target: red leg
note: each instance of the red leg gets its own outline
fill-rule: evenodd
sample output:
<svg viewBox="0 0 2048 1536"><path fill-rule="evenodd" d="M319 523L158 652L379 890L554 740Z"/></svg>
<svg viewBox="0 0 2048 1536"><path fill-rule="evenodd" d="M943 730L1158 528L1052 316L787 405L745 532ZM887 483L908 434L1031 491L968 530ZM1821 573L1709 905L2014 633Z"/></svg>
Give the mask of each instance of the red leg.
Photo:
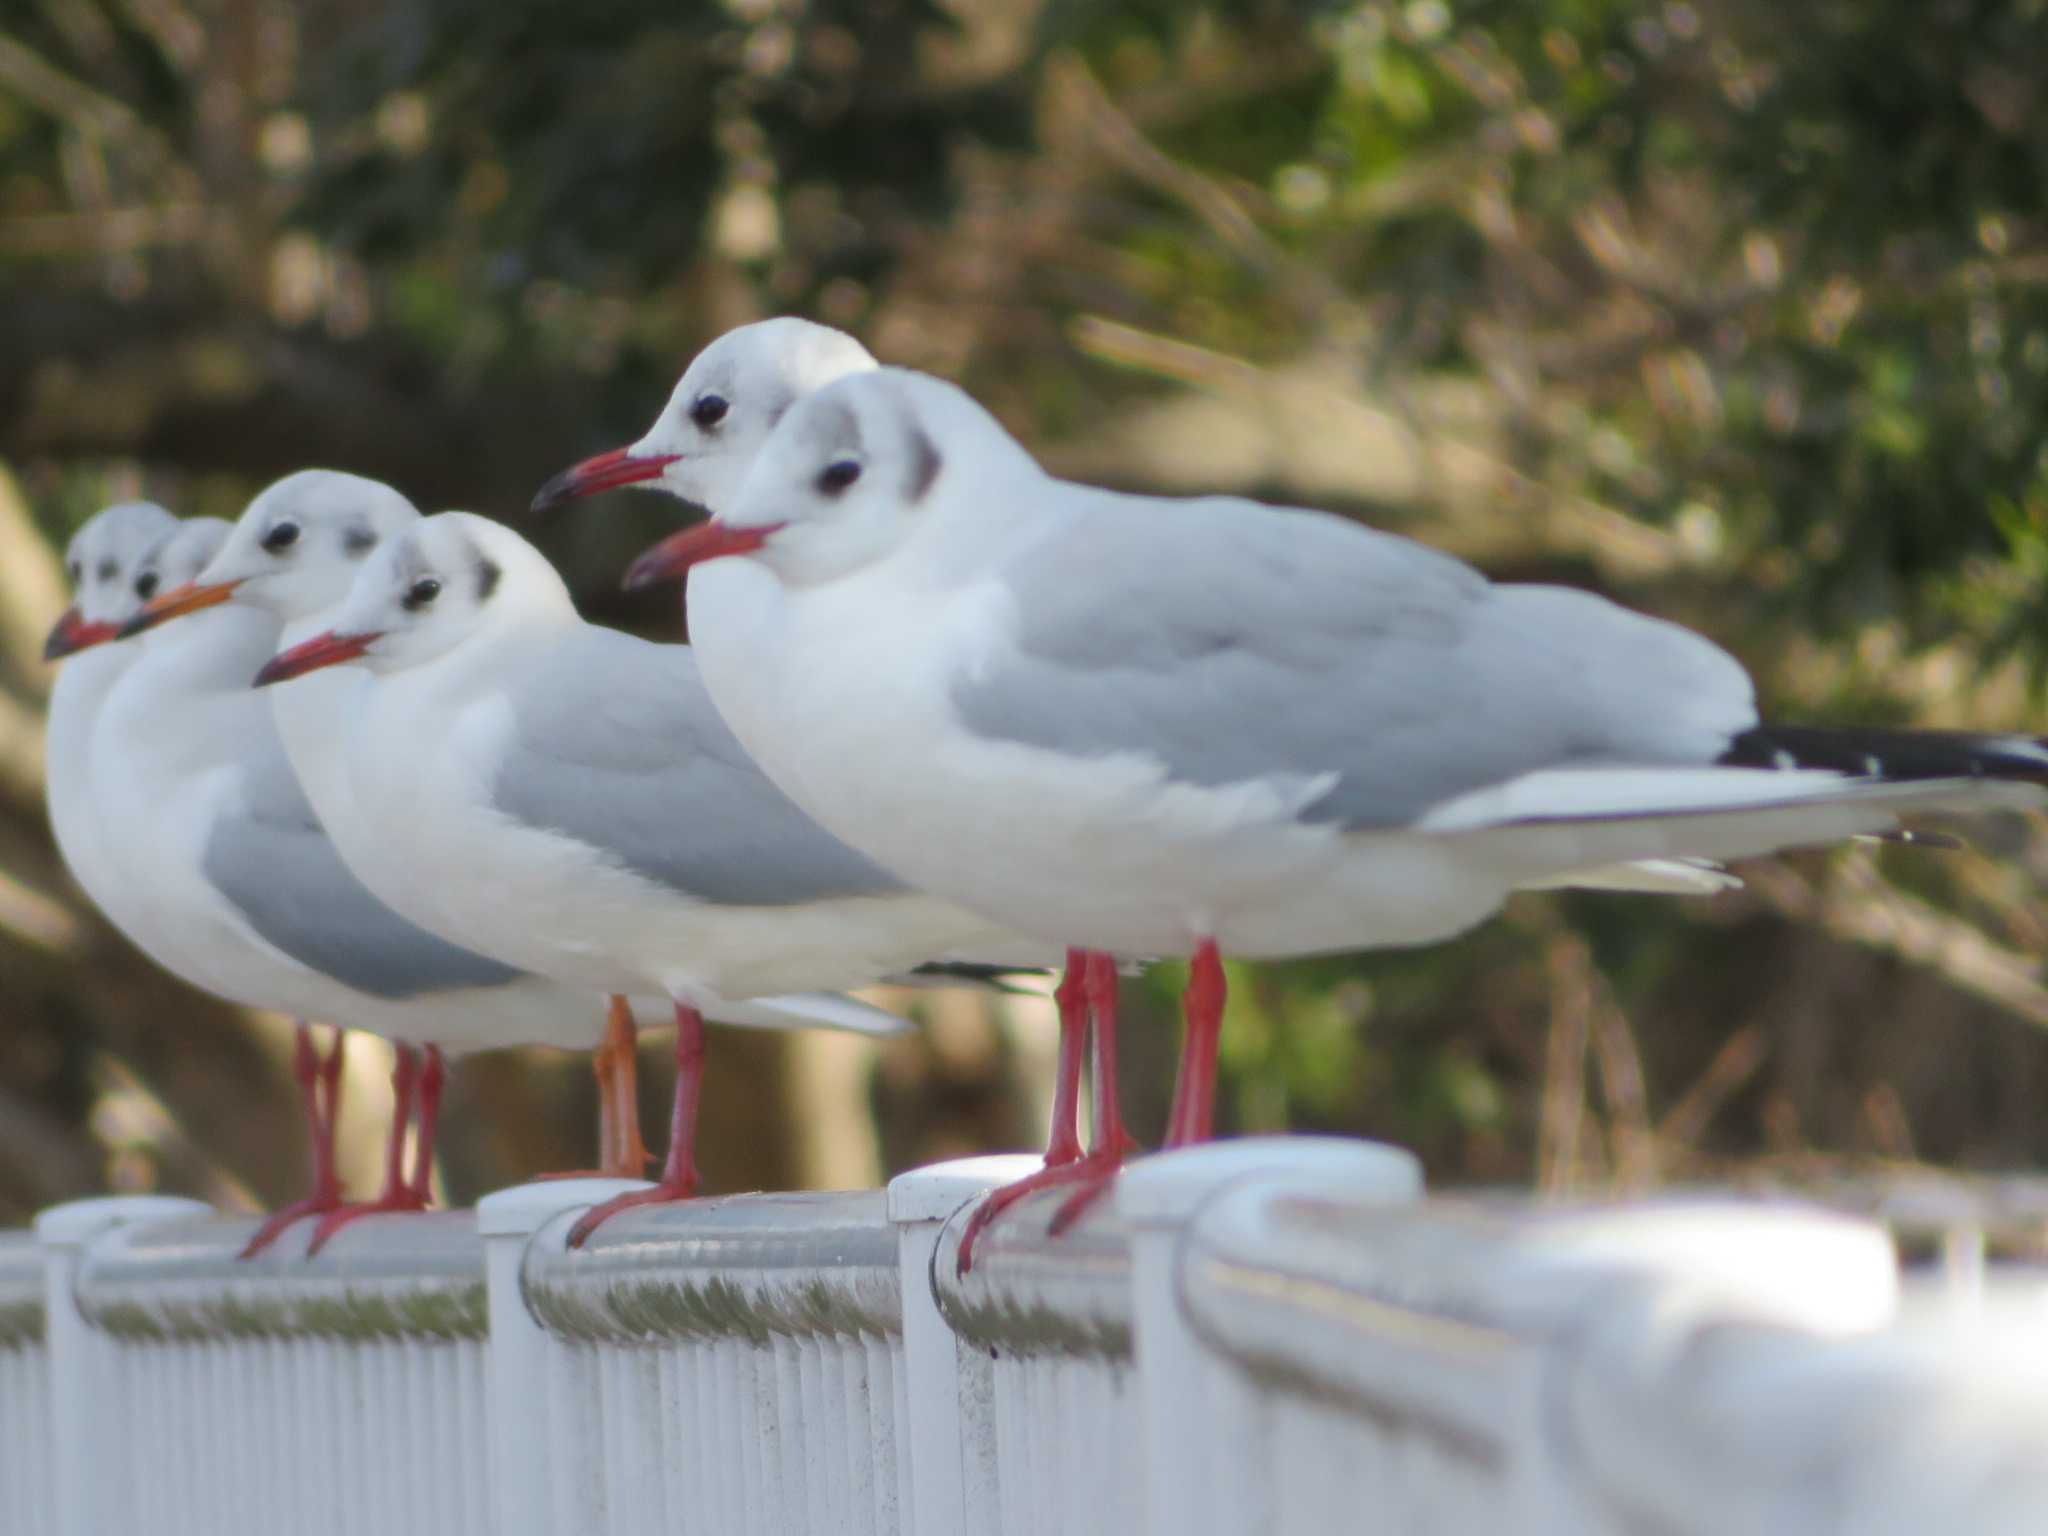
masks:
<svg viewBox="0 0 2048 1536"><path fill-rule="evenodd" d="M1135 1146L1123 1128L1117 1094L1116 1051L1118 980L1114 956L1092 950L1082 954L1085 996L1093 1021L1094 1061L1093 1103L1094 1123L1093 1144L1085 1154L1063 1164L1046 1167L986 1195L963 1229L956 1268L963 1275L971 1269L974 1247L981 1233L1005 1210L1026 1196L1051 1188L1073 1187L1074 1193L1055 1213L1048 1232L1064 1232L1112 1182L1124 1159Z"/></svg>
<svg viewBox="0 0 2048 1536"><path fill-rule="evenodd" d="M341 1205L323 1216L308 1245L307 1257L317 1254L338 1231L359 1218L373 1214L424 1210L425 1199L416 1193L405 1171L405 1137L413 1115L416 1088L420 1083L420 1054L411 1045L396 1044L393 1078L394 1108L391 1129L387 1142L384 1188L374 1200ZM440 1075L437 1051L428 1066L434 1100L430 1113L437 1113ZM422 1121L422 1146L430 1148L431 1122Z"/></svg>
<svg viewBox="0 0 2048 1536"><path fill-rule="evenodd" d="M1205 939L1196 949L1183 1002L1186 1025L1181 1062L1165 1145L1176 1147L1205 1142L1212 1137L1218 1043L1227 987L1218 949L1213 940Z"/></svg>
<svg viewBox="0 0 2048 1536"><path fill-rule="evenodd" d="M428 1045L424 1050L425 1062L418 1081L414 1171L409 1188L423 1210L431 1202L431 1185L438 1127L438 1118L446 1071L445 1059L438 1046Z"/></svg>
<svg viewBox="0 0 2048 1536"><path fill-rule="evenodd" d="M299 1021L295 1026L294 1073L303 1102L309 1134L312 1166L312 1188L306 1197L280 1208L263 1222L237 1257L251 1259L271 1245L291 1224L302 1217L330 1212L342 1205L342 1190L334 1160L344 1034L337 1029L329 1053L323 1058L317 1049L309 1022Z"/></svg>
<svg viewBox="0 0 2048 1536"><path fill-rule="evenodd" d="M1044 1164L1050 1168L1075 1161L1082 1153L1078 1134L1078 1099L1083 1056L1088 1040L1088 951L1070 947L1066 953L1065 973L1055 995L1059 1011L1059 1042L1054 1096Z"/></svg>
<svg viewBox="0 0 2048 1536"><path fill-rule="evenodd" d="M1126 1131L1121 1116L1117 1072L1118 980L1114 956L1097 951L1090 956L1089 993L1094 1018L1093 1143L1085 1161L1093 1170L1054 1214L1048 1225L1048 1234L1056 1236L1069 1229L1111 1186L1125 1158L1138 1147Z"/></svg>
<svg viewBox="0 0 2048 1536"><path fill-rule="evenodd" d="M588 1210L570 1230L568 1247L580 1247L601 1224L623 1210L643 1205L685 1200L695 1193L699 1177L694 1161L694 1138L697 1125L705 1047L702 1016L696 1009L678 1003L675 1010L677 1025L675 1094L672 1112L670 1143L661 1178L653 1188L629 1192Z"/></svg>

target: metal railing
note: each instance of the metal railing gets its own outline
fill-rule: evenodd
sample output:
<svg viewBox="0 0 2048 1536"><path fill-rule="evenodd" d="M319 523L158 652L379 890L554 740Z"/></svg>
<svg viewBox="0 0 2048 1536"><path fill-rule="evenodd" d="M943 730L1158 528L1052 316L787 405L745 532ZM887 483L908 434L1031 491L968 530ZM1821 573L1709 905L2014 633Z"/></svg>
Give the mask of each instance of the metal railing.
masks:
<svg viewBox="0 0 2048 1536"><path fill-rule="evenodd" d="M1284 1140L1227 1144L1138 1162L1070 1232L1047 1235L1057 1195L1021 1203L984 1235L972 1272L958 1275L957 1243L968 1202L1031 1164L989 1158L904 1174L885 1192L733 1197L621 1214L575 1252L563 1243L573 1213L627 1185L552 1182L494 1194L471 1213L362 1222L309 1262L300 1233L250 1265L234 1257L251 1228L178 1200L84 1202L44 1214L35 1234L0 1234L0 1533L529 1532L1183 1533L1372 1531L1655 1533L2037 1531L2048 1508L2048 1279L2002 1257L2010 1236L1966 1200L1969 1230L1932 1222L1922 1200L1912 1244L1948 1259L1903 1287L1888 1228L1868 1218L1772 1201L1690 1198L1575 1210L1504 1198L1425 1199L1407 1154L1362 1143Z"/></svg>

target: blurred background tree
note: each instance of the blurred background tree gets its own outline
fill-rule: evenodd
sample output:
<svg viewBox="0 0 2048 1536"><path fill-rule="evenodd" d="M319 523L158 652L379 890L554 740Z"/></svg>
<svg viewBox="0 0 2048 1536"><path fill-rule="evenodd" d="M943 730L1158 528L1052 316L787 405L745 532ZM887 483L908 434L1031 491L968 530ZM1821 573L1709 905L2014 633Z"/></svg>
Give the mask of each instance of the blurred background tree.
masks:
<svg viewBox="0 0 2048 1536"><path fill-rule="evenodd" d="M1061 472L1148 491L1234 491L1337 508L1461 553L1497 576L1577 582L1709 631L1743 657L1779 715L2015 729L2042 719L2048 484L2048 30L2043 0L1672 1L888 0L4 0L0 48L0 1221L106 1182L280 1198L300 1156L279 1036L162 979L100 924L56 864L41 814L39 637L61 602L52 551L99 504L136 494L227 517L273 476L314 463L385 477L421 502L514 518L553 469L637 434L695 349L730 324L791 310L857 331L884 358L960 378ZM1749 865L1745 890L1708 901L1530 896L1465 940L1422 953L1240 969L1227 1038L1226 1125L1374 1133L1416 1145L1436 1178L1598 1188L1919 1159L1990 1166L2037 1162L2048 1146L2041 829L1976 823L1961 853L1856 850ZM726 1036L716 1052L705 1160L714 1187L862 1180L908 1161L1034 1139L1049 1024L1041 1004L920 998L926 1031L890 1046ZM580 1063L507 1057L464 1067L448 1150L456 1196L587 1157L591 1123ZM673 597L621 598L614 576L671 514L622 496L534 532L599 619L674 637ZM1163 1118L1175 975L1135 986L1130 1109L1147 1131ZM356 1052L362 1103L375 1110L378 1058Z"/></svg>

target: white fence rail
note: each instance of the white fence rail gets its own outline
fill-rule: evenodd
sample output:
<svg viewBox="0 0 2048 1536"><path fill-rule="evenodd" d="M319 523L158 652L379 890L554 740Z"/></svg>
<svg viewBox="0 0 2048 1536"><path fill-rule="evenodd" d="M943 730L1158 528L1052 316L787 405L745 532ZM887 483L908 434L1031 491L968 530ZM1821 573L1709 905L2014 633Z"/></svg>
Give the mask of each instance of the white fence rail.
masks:
<svg viewBox="0 0 2048 1536"><path fill-rule="evenodd" d="M44 1214L35 1234L0 1234L0 1533L478 1532L955 1533L1489 1532L1602 1533L2034 1532L2048 1527L2048 1281L2012 1265L1919 1292L1904 1288L1885 1226L1812 1208L1716 1199L1568 1211L1503 1200L1425 1200L1406 1154L1360 1143L1242 1142L1144 1161L1069 1233L1047 1237L1057 1197L1021 1204L986 1234L970 1275L955 1273L963 1206L1025 1164L994 1158L916 1171L883 1192L738 1197L624 1214L575 1253L563 1248L571 1213L621 1186L556 1182L502 1192L469 1213L360 1223L309 1262L299 1236L246 1266L233 1257L251 1228L179 1201L88 1201Z"/></svg>

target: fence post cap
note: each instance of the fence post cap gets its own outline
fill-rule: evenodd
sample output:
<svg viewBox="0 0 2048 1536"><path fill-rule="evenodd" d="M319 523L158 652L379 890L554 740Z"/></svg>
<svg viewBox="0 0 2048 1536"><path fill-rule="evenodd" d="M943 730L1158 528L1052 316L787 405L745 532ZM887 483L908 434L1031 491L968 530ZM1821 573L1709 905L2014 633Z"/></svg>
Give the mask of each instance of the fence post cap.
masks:
<svg viewBox="0 0 2048 1536"><path fill-rule="evenodd" d="M1274 1136L1221 1141L1165 1152L1133 1162L1119 1176L1116 1191L1118 1213L1132 1226L1179 1225L1221 1188L1249 1178L1310 1182L1340 1187L1352 1194L1380 1196L1390 1203L1407 1203L1421 1196L1423 1184L1420 1162L1406 1149L1375 1142L1342 1137Z"/></svg>
<svg viewBox="0 0 2048 1536"><path fill-rule="evenodd" d="M177 1196L118 1196L89 1198L68 1202L40 1211L33 1220L37 1242L44 1246L80 1246L107 1227L211 1214L212 1208L203 1201Z"/></svg>
<svg viewBox="0 0 2048 1536"><path fill-rule="evenodd" d="M596 1177L533 1182L490 1193L476 1202L477 1233L482 1236L531 1236L555 1216L568 1209L593 1206L624 1193L653 1187L648 1181Z"/></svg>
<svg viewBox="0 0 2048 1536"><path fill-rule="evenodd" d="M891 1222L905 1223L946 1220L972 1198L1036 1172L1044 1163L1038 1154L994 1154L954 1160L907 1171L891 1180L888 1186L888 1212Z"/></svg>

